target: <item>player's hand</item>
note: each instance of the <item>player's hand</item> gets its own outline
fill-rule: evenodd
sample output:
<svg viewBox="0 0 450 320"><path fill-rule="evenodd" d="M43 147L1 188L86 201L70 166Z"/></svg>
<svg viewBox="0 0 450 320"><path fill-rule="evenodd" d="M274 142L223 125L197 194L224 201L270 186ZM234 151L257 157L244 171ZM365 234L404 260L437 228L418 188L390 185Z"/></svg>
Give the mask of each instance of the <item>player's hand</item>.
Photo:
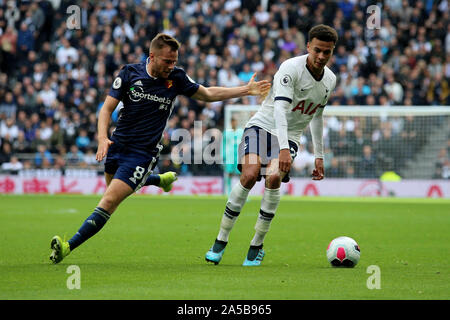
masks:
<svg viewBox="0 0 450 320"><path fill-rule="evenodd" d="M96 160L99 161L99 162L103 160L107 153L109 148L114 142L110 140L107 138L99 138L99 142L97 151L96 156Z"/></svg>
<svg viewBox="0 0 450 320"><path fill-rule="evenodd" d="M289 149L281 149L279 153L279 170L282 172L289 173L292 161L292 160Z"/></svg>
<svg viewBox="0 0 450 320"><path fill-rule="evenodd" d="M323 159L319 158L316 158L315 161L315 168L312 173L312 179L315 180L320 180L324 179L324 168Z"/></svg>
<svg viewBox="0 0 450 320"><path fill-rule="evenodd" d="M251 95L256 96L260 96L263 98L265 98L269 92L271 87L271 83L267 80L255 81L256 73L254 73L247 85L248 87L248 94Z"/></svg>

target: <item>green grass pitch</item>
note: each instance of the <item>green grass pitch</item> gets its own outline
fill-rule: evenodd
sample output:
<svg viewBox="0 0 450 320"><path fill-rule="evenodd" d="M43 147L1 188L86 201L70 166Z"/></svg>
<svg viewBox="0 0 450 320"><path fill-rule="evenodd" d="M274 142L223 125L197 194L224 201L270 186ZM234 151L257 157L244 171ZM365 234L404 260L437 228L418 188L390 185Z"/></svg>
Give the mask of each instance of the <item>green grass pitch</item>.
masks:
<svg viewBox="0 0 450 320"><path fill-rule="evenodd" d="M222 262L217 266L205 263L204 256L216 236L226 200L225 197L132 196L123 203L100 232L77 249L58 265L50 264L50 238L56 234L70 238L98 203L99 196L11 196L1 195L0 200L0 299L139 299L172 300L237 299L241 300L350 299L450 299L450 201L435 199L356 199L345 198L283 197L265 243L266 256L261 267L247 268L241 266L254 233L254 227L261 199L253 196L245 206L233 230ZM361 261L352 269L333 268L327 262L325 253L328 242L341 234L355 238L361 248ZM79 266L81 289L68 289L67 281L71 274L66 271L70 265ZM371 264L380 267L380 289L368 289L367 282L371 274L366 271Z"/></svg>

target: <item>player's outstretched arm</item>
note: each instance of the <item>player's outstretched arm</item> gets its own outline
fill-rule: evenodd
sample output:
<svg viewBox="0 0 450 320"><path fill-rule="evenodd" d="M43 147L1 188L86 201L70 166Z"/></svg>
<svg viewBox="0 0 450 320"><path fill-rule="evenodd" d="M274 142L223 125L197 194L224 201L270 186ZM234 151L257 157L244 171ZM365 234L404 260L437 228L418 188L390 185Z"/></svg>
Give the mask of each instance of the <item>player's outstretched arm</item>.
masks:
<svg viewBox="0 0 450 320"><path fill-rule="evenodd" d="M256 72L245 86L234 87L230 88L224 87L205 87L200 85L198 91L191 97L194 99L203 101L208 102L221 101L229 99L236 98L249 95L265 97L268 93L271 87L270 82L266 80L256 81L255 82Z"/></svg>
<svg viewBox="0 0 450 320"><path fill-rule="evenodd" d="M310 123L310 129L314 148L315 160L315 168L312 173L312 180L320 180L324 179L324 165L323 160L324 156L323 145L323 119L322 112L323 114L323 109L315 114L313 118Z"/></svg>
<svg viewBox="0 0 450 320"><path fill-rule="evenodd" d="M109 146L114 143L108 139L108 134L109 124L112 112L114 111L118 104L119 100L110 96L107 96L103 105L99 113L98 126L98 147L96 155L96 160L101 162L108 152Z"/></svg>

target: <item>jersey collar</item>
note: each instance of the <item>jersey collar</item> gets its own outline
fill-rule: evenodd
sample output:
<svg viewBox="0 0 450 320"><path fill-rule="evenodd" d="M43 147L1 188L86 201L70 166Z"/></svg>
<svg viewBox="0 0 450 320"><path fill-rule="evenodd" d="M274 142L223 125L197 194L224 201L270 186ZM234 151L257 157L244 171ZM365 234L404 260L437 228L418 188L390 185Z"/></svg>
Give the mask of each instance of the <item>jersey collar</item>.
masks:
<svg viewBox="0 0 450 320"><path fill-rule="evenodd" d="M156 80L157 78L152 76L148 71L147 67L149 63L149 58L150 60L149 56L146 60L146 62L145 69L147 74L151 79Z"/></svg>

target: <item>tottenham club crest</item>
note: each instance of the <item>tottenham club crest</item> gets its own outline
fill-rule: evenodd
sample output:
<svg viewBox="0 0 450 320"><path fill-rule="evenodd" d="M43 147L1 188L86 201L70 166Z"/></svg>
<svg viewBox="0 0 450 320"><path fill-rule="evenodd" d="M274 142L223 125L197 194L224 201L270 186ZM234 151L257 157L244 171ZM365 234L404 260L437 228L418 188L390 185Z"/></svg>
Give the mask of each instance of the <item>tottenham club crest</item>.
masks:
<svg viewBox="0 0 450 320"><path fill-rule="evenodd" d="M290 85L292 81L292 77L291 79L290 75L287 74L283 76L280 81L281 83L281 85L286 86Z"/></svg>

